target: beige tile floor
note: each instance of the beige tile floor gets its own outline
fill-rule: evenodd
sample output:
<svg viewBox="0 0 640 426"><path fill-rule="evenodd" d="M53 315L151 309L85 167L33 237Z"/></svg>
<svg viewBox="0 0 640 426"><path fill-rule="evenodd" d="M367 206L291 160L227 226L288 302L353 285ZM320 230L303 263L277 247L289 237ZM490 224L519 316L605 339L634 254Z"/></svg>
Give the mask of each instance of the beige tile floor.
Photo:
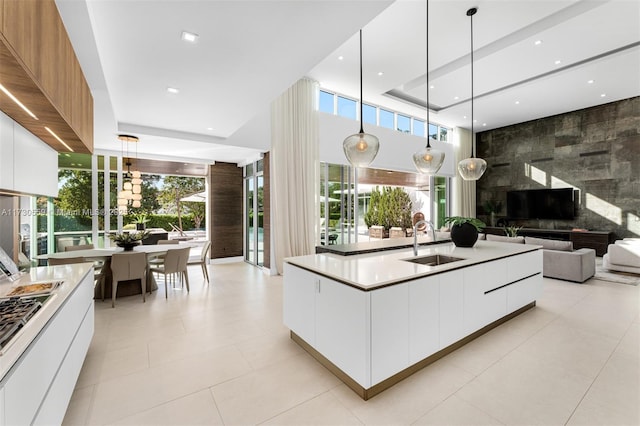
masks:
<svg viewBox="0 0 640 426"><path fill-rule="evenodd" d="M174 425L250 425L254 424L287 425L319 424L332 425L370 424L385 425L640 425L640 287L592 280L582 285L545 279L543 295L535 308L504 324L365 403L289 339L288 331L282 324L282 277L269 277L260 270L243 263L210 266L211 285L204 283L198 265L190 269L191 292L170 289L166 300L163 286L143 304L139 295L118 300L115 310L106 302L96 301L94 337L63 424Z"/></svg>

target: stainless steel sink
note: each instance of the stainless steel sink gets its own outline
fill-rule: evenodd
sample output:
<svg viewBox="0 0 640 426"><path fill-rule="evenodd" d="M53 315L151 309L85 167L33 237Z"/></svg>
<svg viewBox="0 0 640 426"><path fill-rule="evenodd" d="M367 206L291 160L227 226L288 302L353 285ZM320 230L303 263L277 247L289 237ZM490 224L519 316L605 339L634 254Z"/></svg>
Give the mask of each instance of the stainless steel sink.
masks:
<svg viewBox="0 0 640 426"><path fill-rule="evenodd" d="M412 258L406 259L402 259L409 262L416 263L429 266L436 266L462 260L466 260L465 259L449 256L437 254L435 255L431 255Z"/></svg>

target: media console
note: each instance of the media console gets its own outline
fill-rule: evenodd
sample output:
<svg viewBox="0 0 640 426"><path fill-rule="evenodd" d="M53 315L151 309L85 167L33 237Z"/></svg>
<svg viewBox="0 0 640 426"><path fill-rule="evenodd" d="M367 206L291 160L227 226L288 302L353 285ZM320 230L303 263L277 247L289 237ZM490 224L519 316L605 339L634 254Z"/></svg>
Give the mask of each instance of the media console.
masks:
<svg viewBox="0 0 640 426"><path fill-rule="evenodd" d="M518 231L518 235L559 240L572 241L574 249L587 248L596 249L596 256L603 256L607 251L608 245L614 242L616 238L614 232L590 231L574 231L569 229L565 230L544 229L532 228L522 228ZM484 232L488 234L499 235L505 235L504 228L498 227L485 227Z"/></svg>

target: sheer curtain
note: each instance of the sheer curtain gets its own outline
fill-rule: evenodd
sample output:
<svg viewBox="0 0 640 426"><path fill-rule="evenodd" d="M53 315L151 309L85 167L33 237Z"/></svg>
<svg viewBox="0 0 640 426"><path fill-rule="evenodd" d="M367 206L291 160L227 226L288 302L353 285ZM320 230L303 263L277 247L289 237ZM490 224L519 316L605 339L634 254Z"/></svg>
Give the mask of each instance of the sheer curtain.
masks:
<svg viewBox="0 0 640 426"><path fill-rule="evenodd" d="M462 179L457 171L457 166L458 162L471 156L472 136L470 131L457 127L454 131L455 171L455 178L453 179L452 198L452 216L476 217L476 181L466 181Z"/></svg>
<svg viewBox="0 0 640 426"><path fill-rule="evenodd" d="M280 275L283 269L283 259L287 257L314 254L317 217L317 192L319 185L319 139L318 120L316 108L318 91L316 82L302 78L271 104L271 136L272 148L271 152L272 180L272 221L275 250L275 265Z"/></svg>

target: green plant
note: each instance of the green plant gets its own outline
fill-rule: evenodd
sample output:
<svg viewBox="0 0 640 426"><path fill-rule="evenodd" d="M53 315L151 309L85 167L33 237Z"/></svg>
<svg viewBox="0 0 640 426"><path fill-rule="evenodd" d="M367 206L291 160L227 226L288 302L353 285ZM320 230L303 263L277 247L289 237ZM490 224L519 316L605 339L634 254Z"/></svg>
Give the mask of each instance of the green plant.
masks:
<svg viewBox="0 0 640 426"><path fill-rule="evenodd" d="M134 217L134 219L133 223L140 224L145 224L149 222L149 220L146 213L138 213L133 215Z"/></svg>
<svg viewBox="0 0 640 426"><path fill-rule="evenodd" d="M507 226L509 227L504 227L505 234L509 237L516 237L520 229L522 229L522 227L514 226Z"/></svg>
<svg viewBox="0 0 640 426"><path fill-rule="evenodd" d="M486 224L480 220L476 218L456 216L452 217L448 217L444 218L444 225L459 226L463 224L468 223L474 226L479 233L486 225Z"/></svg>
<svg viewBox="0 0 640 426"><path fill-rule="evenodd" d="M369 227L376 225L383 226L387 231L392 227L411 228L411 200L408 194L402 188L396 187L383 187L381 191L376 187L371 193L369 206L364 218L365 224Z"/></svg>
<svg viewBox="0 0 640 426"><path fill-rule="evenodd" d="M495 213L499 213L501 211L502 207L502 201L488 200L483 204L484 209L487 214Z"/></svg>
<svg viewBox="0 0 640 426"><path fill-rule="evenodd" d="M128 232L109 234L109 239L117 243L128 244L136 242L142 240L151 234L147 231L142 231L138 232Z"/></svg>

